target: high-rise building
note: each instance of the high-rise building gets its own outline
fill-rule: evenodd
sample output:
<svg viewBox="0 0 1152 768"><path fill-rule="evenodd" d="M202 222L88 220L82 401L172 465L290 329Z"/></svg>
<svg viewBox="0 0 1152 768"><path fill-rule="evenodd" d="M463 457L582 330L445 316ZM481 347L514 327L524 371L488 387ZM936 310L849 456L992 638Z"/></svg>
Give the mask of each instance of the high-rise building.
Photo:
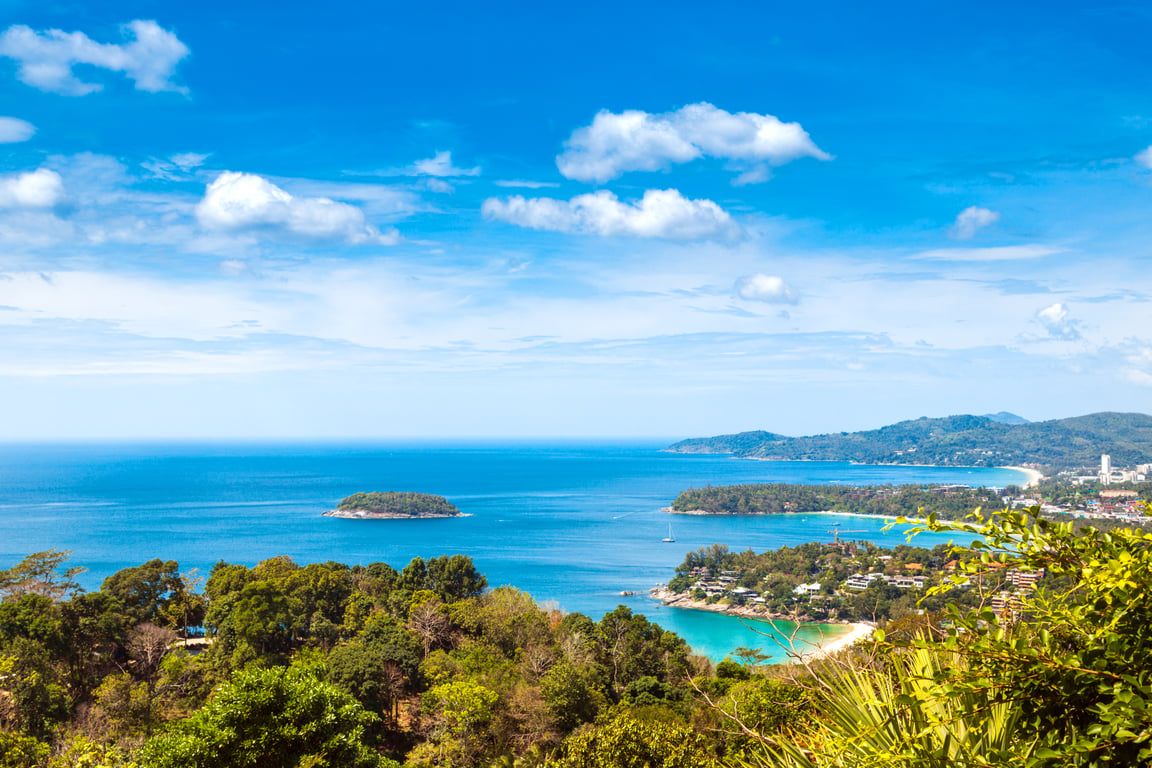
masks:
<svg viewBox="0 0 1152 768"><path fill-rule="evenodd" d="M1101 455L1100 474L1100 480L1102 484L1108 484L1110 483L1112 471L1110 455L1106 454Z"/></svg>

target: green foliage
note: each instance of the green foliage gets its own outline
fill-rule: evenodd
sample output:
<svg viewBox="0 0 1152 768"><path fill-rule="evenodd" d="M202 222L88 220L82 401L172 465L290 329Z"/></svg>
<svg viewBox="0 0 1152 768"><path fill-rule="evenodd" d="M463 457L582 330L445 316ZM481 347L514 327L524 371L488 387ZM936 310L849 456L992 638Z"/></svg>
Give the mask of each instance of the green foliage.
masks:
<svg viewBox="0 0 1152 768"><path fill-rule="evenodd" d="M627 714L619 714L607 721L573 734L563 743L562 756L553 764L558 768L715 768L718 764L704 737L694 733L686 726L677 723L648 720L641 721Z"/></svg>
<svg viewBox="0 0 1152 768"><path fill-rule="evenodd" d="M50 752L49 745L31 737L18 734L0 731L0 768L38 768L44 764Z"/></svg>
<svg viewBox="0 0 1152 768"><path fill-rule="evenodd" d="M548 712L558 727L566 733L583 723L592 722L600 711L608 705L607 698L600 690L591 674L586 669L579 669L567 662L561 662L550 669L541 680L541 690L544 702Z"/></svg>
<svg viewBox="0 0 1152 768"><path fill-rule="evenodd" d="M977 507L1000 504L1000 497L990 489L949 486L890 486L804 485L775 483L726 486L710 486L682 491L672 503L672 509L683 512L701 510L713 514L755 515L828 511L885 516L914 516L922 509L933 511L941 518L961 518Z"/></svg>
<svg viewBox="0 0 1152 768"><path fill-rule="evenodd" d="M360 492L344 498L338 505L339 510L363 510L371 513L413 517L432 516L455 516L460 514L459 510L442 496L421 493L405 492Z"/></svg>
<svg viewBox="0 0 1152 768"><path fill-rule="evenodd" d="M7 600L27 594L39 595L55 601L80 590L74 578L85 570L81 567L63 568L72 552L51 549L29 555L11 568L0 570L0 600Z"/></svg>
<svg viewBox="0 0 1152 768"><path fill-rule="evenodd" d="M184 591L184 584L179 573L177 561L154 559L139 566L123 569L104 580L101 590L120 602L123 610L133 624L148 622L159 624L166 623L169 607L174 597Z"/></svg>
<svg viewBox="0 0 1152 768"><path fill-rule="evenodd" d="M147 768L294 768L303 764L323 768L375 768L384 764L381 758L363 744L364 732L376 719L348 694L297 668L250 669L236 674L230 682L221 688L204 708L147 743L140 756Z"/></svg>
<svg viewBox="0 0 1152 768"><path fill-rule="evenodd" d="M1073 524L1043 520L1035 508L1027 513L1002 512L991 522L977 513L973 526L929 519L923 528L936 531L970 531L983 537L970 546L980 557L967 562L956 581L977 582L989 572L1009 566L1032 570L1044 568L1050 576L1036 592L1018 595L1015 609L1006 612L949 610L953 628L943 642L946 649L967 659L970 672L944 675L945 692L954 697L992 689L1000 700L1020 702L1020 741L1038 743L1037 753L1069 765L1113 766L1152 763L1152 634L1152 534L1126 528L1105 533L1093 530L1074 531Z"/></svg>
<svg viewBox="0 0 1152 768"><path fill-rule="evenodd" d="M854 666L836 668L824 677L812 708L814 728L801 739L778 738L752 743L747 763L782 768L827 768L849 766L888 768L1030 765L1035 743L1017 738L1021 711L1016 701L998 701L993 691L976 689L948 695L937 687L939 676L966 668L964 657L925 648L887 656L882 667ZM760 734L772 734L770 726Z"/></svg>

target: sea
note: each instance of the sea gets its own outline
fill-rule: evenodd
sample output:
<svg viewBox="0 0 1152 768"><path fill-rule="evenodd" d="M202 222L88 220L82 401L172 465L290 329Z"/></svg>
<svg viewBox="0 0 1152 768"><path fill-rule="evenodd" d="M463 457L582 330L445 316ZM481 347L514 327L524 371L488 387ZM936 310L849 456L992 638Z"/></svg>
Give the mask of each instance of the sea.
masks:
<svg viewBox="0 0 1152 768"><path fill-rule="evenodd" d="M713 455L662 452L670 440L544 441L17 444L0 444L0 568L9 567L30 553L52 549L71 551L70 564L88 569L78 578L84 588L95 591L110 574L154 558L178 561L181 570L205 576L218 561L248 565L284 554L301 564L330 561L359 565L383 560L400 570L411 558L460 553L470 556L492 587L510 585L531 594L540 604L598 618L622 604L685 638L695 652L719 661L738 648L757 649L779 662L787 658L781 639L797 630L710 612L666 607L648 595L651 587L669 580L687 552L714 543L759 551L841 536L890 546L908 541L903 529L886 530L882 519L814 514L743 517L670 515L664 510L681 490L693 487L763 482L869 484L937 483L994 486L1025 483L1024 473L1008 469L857 465L837 462L768 462ZM421 491L446 496L466 517L417 520L351 520L321 516L355 491ZM845 631L834 626L801 626L793 639L800 649ZM914 543L931 547L948 537L921 535Z"/></svg>

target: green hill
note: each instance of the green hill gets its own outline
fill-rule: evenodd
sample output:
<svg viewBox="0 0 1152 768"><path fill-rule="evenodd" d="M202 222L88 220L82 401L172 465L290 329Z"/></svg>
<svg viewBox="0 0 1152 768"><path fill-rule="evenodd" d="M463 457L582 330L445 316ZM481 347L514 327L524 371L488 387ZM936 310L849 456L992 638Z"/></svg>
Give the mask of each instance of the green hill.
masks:
<svg viewBox="0 0 1152 768"><path fill-rule="evenodd" d="M995 466L1035 464L1054 469L1098 466L1101 453L1111 454L1114 467L1152 462L1152 416L1136 413L1103 412L1077 417L1039 422L1005 423L1002 413L990 417L965 415L911 420L868 431L793 437L760 431L685 440L668 447L669 451L687 453L729 453L737 456L773 460L815 460L962 466Z"/></svg>

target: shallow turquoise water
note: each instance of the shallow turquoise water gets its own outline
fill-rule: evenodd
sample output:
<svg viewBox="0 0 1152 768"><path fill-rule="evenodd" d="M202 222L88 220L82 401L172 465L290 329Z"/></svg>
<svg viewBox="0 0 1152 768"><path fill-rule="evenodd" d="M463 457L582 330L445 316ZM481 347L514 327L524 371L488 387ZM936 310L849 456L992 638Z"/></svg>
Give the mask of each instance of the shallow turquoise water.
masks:
<svg viewBox="0 0 1152 768"><path fill-rule="evenodd" d="M115 571L154 557L179 560L182 569L200 568L203 574L219 559L252 565L268 557L287 554L301 563L332 560L353 564L384 561L401 568L409 559L461 552L471 556L493 585L515 585L542 601L598 617L622 603L684 636L696 651L718 659L740 645L772 651L772 643L732 617L664 607L647 597L647 589L668 579L687 551L716 542L759 551L829 538L830 516L804 515L747 518L671 516L661 512L680 490L694 486L757 482L830 483L958 483L1000 486L1023 481L1020 472L993 469L863 466L829 462L765 462L659 452L664 442L406 444L216 444L0 445L0 566L6 567L30 552L54 548L73 550L73 563L89 568L82 580L90 590ZM365 490L411 490L445 495L469 517L412 521L360 521L320 517L345 495ZM853 536L891 545L905 541L902 532L883 532L884 521L850 517ZM671 520L676 543L662 543ZM641 593L621 598L621 590Z"/></svg>

